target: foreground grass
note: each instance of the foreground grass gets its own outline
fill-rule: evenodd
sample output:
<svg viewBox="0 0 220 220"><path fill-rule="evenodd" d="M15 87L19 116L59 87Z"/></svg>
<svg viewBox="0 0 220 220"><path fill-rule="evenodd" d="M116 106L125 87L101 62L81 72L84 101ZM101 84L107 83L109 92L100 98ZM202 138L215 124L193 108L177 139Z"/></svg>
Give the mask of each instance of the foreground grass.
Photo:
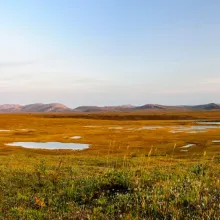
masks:
<svg viewBox="0 0 220 220"><path fill-rule="evenodd" d="M171 157L157 157L139 156L128 158L115 158L64 156L45 156L34 154L30 155L24 154L19 155L0 156L0 219L218 219L220 215L220 171L220 157L217 156L212 158L202 156L194 160L178 159Z"/></svg>

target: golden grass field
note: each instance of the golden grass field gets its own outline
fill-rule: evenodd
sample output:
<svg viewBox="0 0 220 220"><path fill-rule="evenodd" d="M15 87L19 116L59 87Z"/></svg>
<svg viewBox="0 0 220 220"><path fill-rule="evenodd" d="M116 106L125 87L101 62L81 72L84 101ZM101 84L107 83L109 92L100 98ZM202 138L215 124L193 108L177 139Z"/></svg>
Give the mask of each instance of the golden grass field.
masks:
<svg viewBox="0 0 220 220"><path fill-rule="evenodd" d="M218 219L220 195L219 183L220 159L220 143L213 143L212 140L220 140L220 127L196 133L179 132L175 133L170 132L176 127L183 126L187 128L196 125L194 120L220 121L220 111L192 111L190 112L153 112L81 114L77 113L67 114L0 114L0 130L11 130L0 132L0 219L209 219ZM55 150L33 149L4 145L13 142L44 142L83 143L91 145L87 150ZM181 151L182 147L188 144L196 144L186 152ZM144 126L161 126L161 129L143 129ZM73 136L82 136L80 140L69 139ZM110 190L118 189L116 194ZM124 202L131 204L127 207Z"/></svg>
<svg viewBox="0 0 220 220"><path fill-rule="evenodd" d="M219 152L219 146L211 141L220 139L220 133L218 129L210 129L205 132L191 133L182 132L172 133L172 126L182 126L189 127L195 124L194 120L132 120L133 113L127 115L131 120L112 120L115 118L124 117L123 113L115 114L100 114L38 114L18 114L0 115L0 130L11 130L11 132L0 132L0 154L5 155L15 153L29 152L39 154L56 154L60 155L65 154L74 154L86 156L97 155L104 157L111 155L116 155L124 156L124 154L147 154L152 147L156 154L161 155L172 153L183 156L187 153L181 153L179 148L189 143L198 144L187 155L187 157L197 153L202 153L206 150L208 154L214 154ZM43 151L4 146L4 143L15 142L23 142L21 141L42 142L53 141L62 142L74 142L90 144L90 148L79 152L71 151L55 151L47 150ZM213 121L218 121L220 117L220 112L192 112L188 113L173 113L172 116L192 117L196 119L205 119ZM138 114L141 116L145 116L153 115L166 117L172 114L169 112L164 114L159 113ZM150 129L141 129L145 126L165 126L164 128L152 130ZM78 140L70 140L70 136L83 136ZM103 116L107 117L111 115L111 120L103 120ZM92 119L84 119L85 115ZM176 145L175 149L172 148ZM98 119L93 119L95 117Z"/></svg>

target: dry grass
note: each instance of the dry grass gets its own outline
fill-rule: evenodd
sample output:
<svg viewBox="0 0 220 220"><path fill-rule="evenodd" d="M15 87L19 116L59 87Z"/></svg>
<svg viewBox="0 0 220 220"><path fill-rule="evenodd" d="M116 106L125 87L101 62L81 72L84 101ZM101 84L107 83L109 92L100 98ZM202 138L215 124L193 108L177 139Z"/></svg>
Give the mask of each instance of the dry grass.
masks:
<svg viewBox="0 0 220 220"><path fill-rule="evenodd" d="M188 143L194 143L198 145L190 151L190 156L196 153L201 153L205 150L210 154L218 152L219 146L211 141L220 139L219 130L217 129L211 130L204 133L170 133L171 128L168 126L176 126L183 125L188 126L193 125L194 121L180 120L101 120L78 118L74 118L75 114L66 117L66 114L49 114L43 115L37 114L31 115L25 114L23 115L0 115L0 129L13 130L10 132L0 132L0 154L7 154L11 152L31 152L34 150L30 150L18 148L6 147L4 143L19 141L49 141L72 142L75 141L64 137L78 136L76 135L82 136L82 139L77 140L77 142L91 144L90 148L81 152L74 152L68 151L67 154L92 155L106 156L108 154L113 155L118 154L122 156L126 153L131 154L147 154L152 145L157 150L158 154L163 155L173 153L173 146L176 145L174 153L180 155L180 147ZM203 115L203 119L210 119L211 112L191 112L190 115L194 114L197 118ZM167 126L166 128L154 130L137 130L140 128L147 125L152 126ZM65 154L65 151L60 152L44 151L35 151L34 152L49 154ZM219 112L213 112L212 119L218 120ZM108 129L112 127L121 127L124 129ZM182 156L186 155L189 156L187 153L181 153ZM27 131L22 131L19 129L27 129ZM96 126L94 127L84 127L86 126ZM135 130L128 130L132 128ZM184 113L179 113L180 115Z"/></svg>
<svg viewBox="0 0 220 220"><path fill-rule="evenodd" d="M219 144L211 141L220 139L219 129L210 130L204 133L170 133L170 126L184 125L189 127L195 122L183 120L112 120L103 120L103 116L95 115L99 120L90 117L90 119L78 118L80 114L24 114L16 115L11 114L7 115L0 115L0 130L11 130L11 132L0 132L0 219L182 219L218 219L219 211L220 186L219 182L220 158ZM16 141L46 141L75 142L92 144L90 148L82 151L62 150L41 150L27 149L20 147L8 147L4 144ZM184 112L172 114L187 115L197 118L216 120L220 119L220 112ZM136 130L146 125L157 126L167 126L166 128L155 130ZM187 152L180 152L180 147L189 143L195 143L197 147L194 147ZM73 136L82 136L82 139L76 140L65 138ZM109 127L123 127L123 129L109 129ZM146 113L154 115L162 113ZM122 113L116 113L122 117Z"/></svg>

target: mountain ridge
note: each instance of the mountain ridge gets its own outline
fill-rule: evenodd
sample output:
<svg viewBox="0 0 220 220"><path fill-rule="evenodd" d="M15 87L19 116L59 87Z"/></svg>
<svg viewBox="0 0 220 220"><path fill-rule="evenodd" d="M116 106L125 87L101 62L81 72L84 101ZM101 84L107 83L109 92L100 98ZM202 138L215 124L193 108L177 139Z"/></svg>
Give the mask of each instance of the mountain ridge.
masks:
<svg viewBox="0 0 220 220"><path fill-rule="evenodd" d="M155 110L159 111L174 110L220 110L220 104L212 103L205 104L201 105L177 105L171 106L167 105L151 104L147 104L140 106L127 105L111 106L102 106L104 107L96 106L80 106L76 108L72 109L60 103L51 103L47 104L39 103L35 103L26 105L12 104L6 104L0 105L0 113L12 113L37 112L71 112L115 112L120 111L118 112L139 111L146 111Z"/></svg>
<svg viewBox="0 0 220 220"><path fill-rule="evenodd" d="M59 103L52 103L48 104L38 103L33 103L35 104L24 105L6 104L0 105L0 112L16 112L14 113L19 112L17 113L22 112L69 112L73 110L64 105Z"/></svg>

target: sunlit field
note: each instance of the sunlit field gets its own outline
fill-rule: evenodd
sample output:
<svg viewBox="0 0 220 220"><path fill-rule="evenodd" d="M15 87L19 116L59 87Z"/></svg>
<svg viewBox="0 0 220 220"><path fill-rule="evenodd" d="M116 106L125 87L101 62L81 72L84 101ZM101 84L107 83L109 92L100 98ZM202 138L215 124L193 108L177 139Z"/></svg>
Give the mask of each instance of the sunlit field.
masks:
<svg viewBox="0 0 220 220"><path fill-rule="evenodd" d="M219 219L220 213L220 111L203 111L199 112L156 112L77 114L0 114L0 219ZM59 149L34 149L17 146L15 142L54 142L85 144L89 147L83 150ZM13 142L15 146L7 146Z"/></svg>

